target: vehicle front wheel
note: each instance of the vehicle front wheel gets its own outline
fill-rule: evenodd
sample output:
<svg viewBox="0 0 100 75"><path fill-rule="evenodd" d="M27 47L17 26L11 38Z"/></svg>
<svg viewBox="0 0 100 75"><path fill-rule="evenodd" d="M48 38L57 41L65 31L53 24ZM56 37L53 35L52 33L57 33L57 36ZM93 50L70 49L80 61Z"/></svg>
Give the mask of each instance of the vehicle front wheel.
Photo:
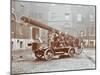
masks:
<svg viewBox="0 0 100 75"><path fill-rule="evenodd" d="M43 51L37 51L36 50L35 55L37 59L41 59L43 55Z"/></svg>
<svg viewBox="0 0 100 75"><path fill-rule="evenodd" d="M54 54L53 50L51 49L46 49L44 53L44 58L47 60L51 60L53 58Z"/></svg>

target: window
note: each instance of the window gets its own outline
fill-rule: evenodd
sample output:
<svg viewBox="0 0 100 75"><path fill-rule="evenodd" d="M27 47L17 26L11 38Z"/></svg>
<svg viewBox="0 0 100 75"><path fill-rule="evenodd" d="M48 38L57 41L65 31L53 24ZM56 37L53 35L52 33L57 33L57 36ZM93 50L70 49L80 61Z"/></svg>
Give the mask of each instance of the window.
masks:
<svg viewBox="0 0 100 75"><path fill-rule="evenodd" d="M68 13L65 13L65 19L68 20L69 20L70 16L70 13L66 12Z"/></svg>
<svg viewBox="0 0 100 75"><path fill-rule="evenodd" d="M90 35L93 36L95 35L95 27L90 27Z"/></svg>
<svg viewBox="0 0 100 75"><path fill-rule="evenodd" d="M12 13L11 18L12 21L16 21L16 17L14 13Z"/></svg>
<svg viewBox="0 0 100 75"><path fill-rule="evenodd" d="M95 20L94 19L93 15L90 15L90 20L91 22Z"/></svg>
<svg viewBox="0 0 100 75"><path fill-rule="evenodd" d="M90 47L94 47L94 41L90 41Z"/></svg>
<svg viewBox="0 0 100 75"><path fill-rule="evenodd" d="M51 13L51 20L54 20L56 17L56 13Z"/></svg>
<svg viewBox="0 0 100 75"><path fill-rule="evenodd" d="M77 16L77 21L82 21L82 16L83 15L79 14Z"/></svg>
<svg viewBox="0 0 100 75"><path fill-rule="evenodd" d="M20 42L20 48L24 47L23 46L23 42L21 40Z"/></svg>
<svg viewBox="0 0 100 75"><path fill-rule="evenodd" d="M21 5L19 6L24 7L24 4L22 3L19 4Z"/></svg>
<svg viewBox="0 0 100 75"><path fill-rule="evenodd" d="M12 38L15 38L16 36L16 17L14 13L11 13L11 34Z"/></svg>
<svg viewBox="0 0 100 75"><path fill-rule="evenodd" d="M69 18L69 15L65 15L65 18L68 22Z"/></svg>
<svg viewBox="0 0 100 75"><path fill-rule="evenodd" d="M17 43L19 43L19 40L17 40Z"/></svg>
<svg viewBox="0 0 100 75"><path fill-rule="evenodd" d="M42 13L38 13L38 18L41 19L42 19L42 15L44 15Z"/></svg>
<svg viewBox="0 0 100 75"><path fill-rule="evenodd" d="M32 28L32 38L36 40L37 38L38 40L39 34L39 29L37 28Z"/></svg>
<svg viewBox="0 0 100 75"><path fill-rule="evenodd" d="M13 50L13 46L14 42L12 41L11 49L12 48Z"/></svg>
<svg viewBox="0 0 100 75"><path fill-rule="evenodd" d="M85 36L85 32L83 31L80 32L81 37Z"/></svg>
<svg viewBox="0 0 100 75"><path fill-rule="evenodd" d="M37 19L42 19L43 18L43 14L40 12L35 12L32 16Z"/></svg>

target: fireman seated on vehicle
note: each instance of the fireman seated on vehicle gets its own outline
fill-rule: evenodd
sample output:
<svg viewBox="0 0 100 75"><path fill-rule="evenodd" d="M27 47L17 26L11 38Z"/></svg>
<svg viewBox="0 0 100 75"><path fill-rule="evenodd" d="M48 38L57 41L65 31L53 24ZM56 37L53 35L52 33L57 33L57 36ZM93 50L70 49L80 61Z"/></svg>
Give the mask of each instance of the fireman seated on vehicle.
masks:
<svg viewBox="0 0 100 75"><path fill-rule="evenodd" d="M53 47L55 48L60 46L60 42L58 41L60 41L59 36L57 33L56 32L54 36L53 40L54 38L53 43Z"/></svg>
<svg viewBox="0 0 100 75"><path fill-rule="evenodd" d="M80 42L78 38L75 38L68 35L67 36L63 33L59 32L61 33L54 33L53 37L53 41L51 43L51 47L55 48L60 47L65 47L69 46L74 47L79 47L80 46L79 42Z"/></svg>
<svg viewBox="0 0 100 75"><path fill-rule="evenodd" d="M52 39L54 39L52 43L51 41L51 46L55 48L60 47L65 47L66 46L65 39L65 35L62 33L57 34L59 33L55 33L54 38Z"/></svg>
<svg viewBox="0 0 100 75"><path fill-rule="evenodd" d="M60 33L59 36L60 42L59 40L60 43L61 48L62 47L66 47L65 38L65 34L64 33Z"/></svg>

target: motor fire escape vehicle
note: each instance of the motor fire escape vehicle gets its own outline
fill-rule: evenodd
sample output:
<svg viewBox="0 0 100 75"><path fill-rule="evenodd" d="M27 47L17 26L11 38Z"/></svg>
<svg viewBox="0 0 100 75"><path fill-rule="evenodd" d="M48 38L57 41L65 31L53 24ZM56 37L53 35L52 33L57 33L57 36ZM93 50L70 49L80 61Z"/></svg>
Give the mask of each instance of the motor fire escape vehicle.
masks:
<svg viewBox="0 0 100 75"><path fill-rule="evenodd" d="M46 60L50 60L54 57L53 56L59 55L63 55L66 54L71 57L72 57L76 54L80 54L82 52L81 41L80 39L67 34L67 36L65 33L61 32L58 30L51 27L36 20L29 18L25 16L22 16L21 19L23 21L26 23L28 23L35 26L42 28L53 34L52 36L54 37L50 37L47 39L51 39L49 38L53 39L53 41L49 40L49 42L47 43L49 43L47 47L43 47L43 44L45 43L34 42L30 45L32 45L32 50L34 53L37 59L41 59L44 58Z"/></svg>

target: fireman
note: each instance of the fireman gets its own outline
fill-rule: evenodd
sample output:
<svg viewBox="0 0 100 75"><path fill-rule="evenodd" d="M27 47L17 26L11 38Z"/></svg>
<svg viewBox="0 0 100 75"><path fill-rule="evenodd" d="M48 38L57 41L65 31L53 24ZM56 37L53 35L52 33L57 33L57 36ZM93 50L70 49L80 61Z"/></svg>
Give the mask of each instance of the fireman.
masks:
<svg viewBox="0 0 100 75"><path fill-rule="evenodd" d="M55 48L58 47L59 47L59 38L58 33L55 32L55 34L54 32L51 38L52 39L51 42L51 47Z"/></svg>
<svg viewBox="0 0 100 75"><path fill-rule="evenodd" d="M61 32L59 35L59 37L60 41L59 39L60 45L61 47L65 47L66 46L65 41L65 34Z"/></svg>

